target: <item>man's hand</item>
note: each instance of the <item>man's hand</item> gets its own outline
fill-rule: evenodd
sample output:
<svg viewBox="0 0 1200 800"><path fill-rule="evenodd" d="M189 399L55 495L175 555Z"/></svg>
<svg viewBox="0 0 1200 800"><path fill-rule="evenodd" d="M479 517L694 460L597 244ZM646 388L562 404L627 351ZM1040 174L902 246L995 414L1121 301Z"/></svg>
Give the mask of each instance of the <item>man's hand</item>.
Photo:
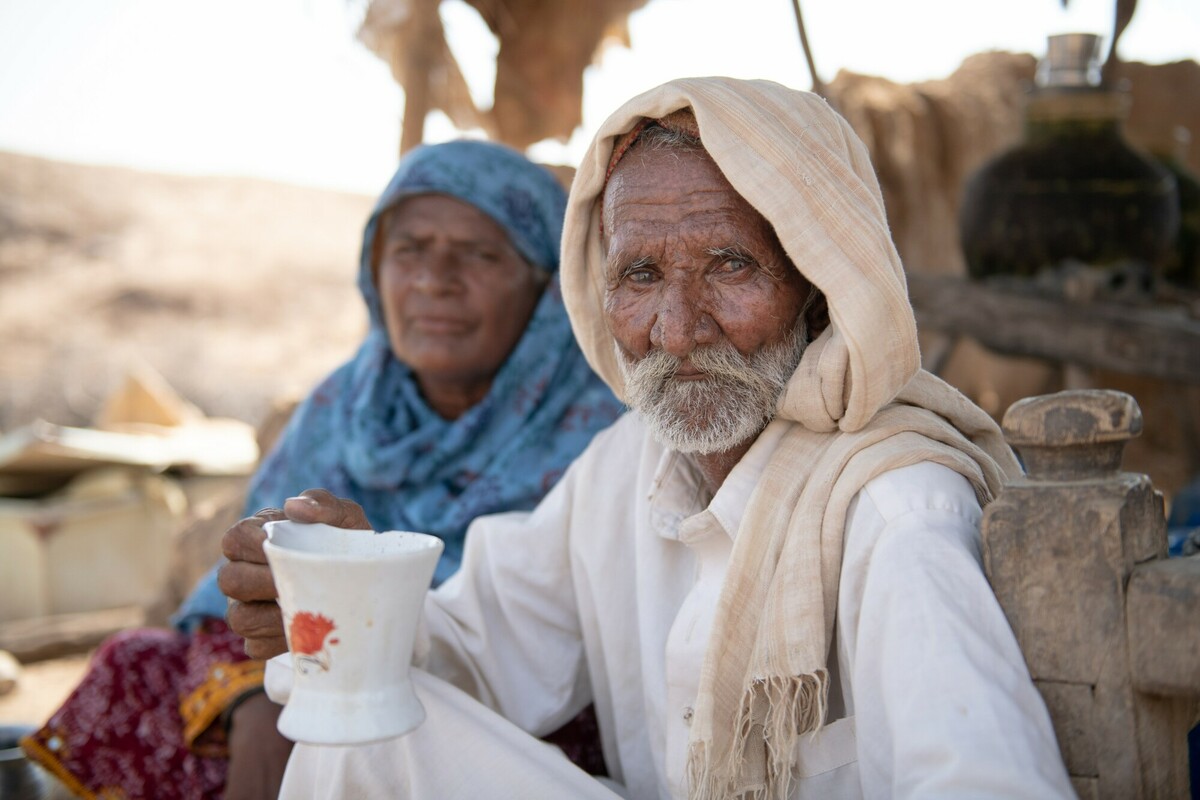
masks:
<svg viewBox="0 0 1200 800"><path fill-rule="evenodd" d="M261 800L278 797L283 776L293 743L279 733L276 726L281 707L274 704L265 695L260 693L244 701L232 713L229 736L229 763L224 797L228 800Z"/></svg>
<svg viewBox="0 0 1200 800"><path fill-rule="evenodd" d="M253 659L267 659L286 651L282 614L276 601L277 593L263 549L266 534L262 526L269 521L286 519L303 523L323 523L343 528L358 529L371 529L362 508L352 501L339 499L327 491L316 489L286 500L283 509L264 509L253 516L239 521L224 534L222 545L224 555L230 560L218 573L218 586L230 600L227 618L230 627L245 639L245 652Z"/></svg>

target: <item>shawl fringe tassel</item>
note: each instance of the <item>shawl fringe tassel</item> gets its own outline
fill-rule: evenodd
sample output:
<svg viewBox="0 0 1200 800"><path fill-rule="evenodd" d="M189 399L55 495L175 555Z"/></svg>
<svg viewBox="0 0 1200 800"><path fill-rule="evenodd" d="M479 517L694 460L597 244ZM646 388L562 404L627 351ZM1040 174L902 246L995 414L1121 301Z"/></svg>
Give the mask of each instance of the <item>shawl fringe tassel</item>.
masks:
<svg viewBox="0 0 1200 800"><path fill-rule="evenodd" d="M756 679L743 695L733 727L735 732L727 749L718 753L713 741L694 741L689 748L687 767L690 800L787 800L794 777L792 770L793 756L801 735L817 733L823 725L827 709L829 679L828 670L821 669L812 673L787 678L777 677Z"/></svg>

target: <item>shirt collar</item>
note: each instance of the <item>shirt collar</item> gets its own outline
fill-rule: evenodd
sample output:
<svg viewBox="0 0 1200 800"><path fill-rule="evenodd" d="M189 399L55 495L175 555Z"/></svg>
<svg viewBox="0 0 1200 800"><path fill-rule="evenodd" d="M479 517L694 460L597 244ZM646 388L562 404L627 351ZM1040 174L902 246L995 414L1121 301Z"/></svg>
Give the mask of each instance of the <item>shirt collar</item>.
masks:
<svg viewBox="0 0 1200 800"><path fill-rule="evenodd" d="M699 470L691 456L664 448L648 495L652 524L659 536L678 540L680 524L687 518L703 512L711 513L730 539L734 539L750 497L757 486L771 456L791 423L777 419L771 421L740 461L736 464L711 500Z"/></svg>

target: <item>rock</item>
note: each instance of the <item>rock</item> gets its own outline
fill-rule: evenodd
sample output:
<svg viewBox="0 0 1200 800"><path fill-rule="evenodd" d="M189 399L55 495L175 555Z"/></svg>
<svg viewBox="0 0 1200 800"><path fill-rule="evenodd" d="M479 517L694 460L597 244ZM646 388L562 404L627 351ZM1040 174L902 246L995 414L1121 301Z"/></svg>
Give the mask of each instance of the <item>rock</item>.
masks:
<svg viewBox="0 0 1200 800"><path fill-rule="evenodd" d="M6 695L16 688L20 677L21 669L20 664L12 654L4 650L0 650L0 696Z"/></svg>

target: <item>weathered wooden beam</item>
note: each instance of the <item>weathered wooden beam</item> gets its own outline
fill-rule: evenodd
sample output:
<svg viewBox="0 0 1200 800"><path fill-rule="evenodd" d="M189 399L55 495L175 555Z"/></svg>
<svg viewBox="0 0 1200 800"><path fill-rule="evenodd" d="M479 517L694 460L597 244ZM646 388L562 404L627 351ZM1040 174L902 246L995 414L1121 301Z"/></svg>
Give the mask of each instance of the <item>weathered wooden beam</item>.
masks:
<svg viewBox="0 0 1200 800"><path fill-rule="evenodd" d="M919 329L973 337L991 350L1007 355L1030 356L1191 384L1200 384L1200 320L1190 318L1181 310L1145 308L1105 302L1075 303L1041 294L1032 288L1015 288L975 282L962 278L910 275L907 282Z"/></svg>
<svg viewBox="0 0 1200 800"><path fill-rule="evenodd" d="M1165 560L1139 566L1132 574L1127 593L1128 631L1133 681L1141 691L1164 696L1186 696L1200 694L1200 617L1196 612L1200 605L1200 558L1190 557Z"/></svg>
<svg viewBox="0 0 1200 800"><path fill-rule="evenodd" d="M116 632L145 625L145 611L139 606L124 606L116 608L77 613L46 616L0 623L0 648L11 653L24 663L87 651Z"/></svg>

